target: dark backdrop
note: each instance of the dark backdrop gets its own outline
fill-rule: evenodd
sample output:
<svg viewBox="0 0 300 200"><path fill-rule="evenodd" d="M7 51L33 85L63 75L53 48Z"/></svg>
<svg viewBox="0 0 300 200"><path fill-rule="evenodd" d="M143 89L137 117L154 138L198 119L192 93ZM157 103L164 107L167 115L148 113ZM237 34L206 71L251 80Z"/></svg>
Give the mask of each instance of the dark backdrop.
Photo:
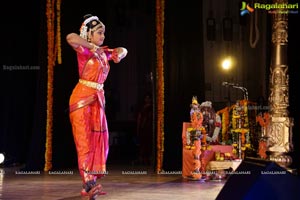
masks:
<svg viewBox="0 0 300 200"><path fill-rule="evenodd" d="M8 1L6 6L1 6L1 23L3 26L1 35L3 48L1 55L1 98L0 102L1 106L0 135L0 152L6 153L6 163L9 165L19 163L26 163L31 148L36 148L36 150L31 156L41 159L44 154L43 150L45 133L45 99L46 90L45 86L46 74L46 48L42 48L46 43L44 14L43 11L45 6L40 4L40 1L20 1L17 6L15 1ZM36 70L10 70L10 67L25 67L37 66Z"/></svg>
<svg viewBox="0 0 300 200"><path fill-rule="evenodd" d="M199 102L204 101L204 93L203 48L201 48L203 44L202 21L202 1L187 0L180 6L174 1L166 1L165 10L165 55L164 59L165 63L165 123L164 127L165 131L164 164L163 162L164 170L181 169L182 163L182 141L181 137L182 129L182 122L186 121L190 121L189 113L191 101L193 96L197 96Z"/></svg>
<svg viewBox="0 0 300 200"><path fill-rule="evenodd" d="M17 6L11 0L6 7L2 7L1 18L3 27L2 32L3 53L1 55L1 89L0 152L6 152L7 164L19 163L26 164L27 169L42 169L44 165L46 115L47 49L45 5L39 1L20 1ZM89 13L97 15L107 25L106 36L106 43L112 46L119 45L131 48L127 60L134 61L138 86L132 93L137 94L137 98L141 98L143 91L148 88L143 84L145 76L154 71L156 61L155 52L155 2L132 0L116 1L114 5L110 1L90 1L86 4L73 1L62 1L62 42L63 64L55 66L54 87L54 99L53 156L53 164L55 168L70 167L76 166L76 154L67 112L67 107L70 94L77 81L77 72L75 54L71 48L67 45L64 38L67 33L78 31L83 15ZM173 1L166 1L165 22L165 130L164 168L168 170L175 169L181 169L182 159L182 148L181 139L182 121L189 121L189 106L192 96L197 95L200 102L204 100L204 90L202 36L202 20L201 1L195 0L188 0L179 6ZM297 25L300 14L289 17L289 44L288 48L290 79L290 112L295 121L294 131L295 151L291 154L295 155L295 164L299 164L299 108L299 97L297 97L297 82L299 71L298 34ZM115 70L109 76L109 82L113 84L119 81L129 81ZM37 70L9 70L5 67L18 65L39 66ZM128 32L135 32L136 37L122 38L122 34ZM126 61L123 65L125 67L132 64Z"/></svg>

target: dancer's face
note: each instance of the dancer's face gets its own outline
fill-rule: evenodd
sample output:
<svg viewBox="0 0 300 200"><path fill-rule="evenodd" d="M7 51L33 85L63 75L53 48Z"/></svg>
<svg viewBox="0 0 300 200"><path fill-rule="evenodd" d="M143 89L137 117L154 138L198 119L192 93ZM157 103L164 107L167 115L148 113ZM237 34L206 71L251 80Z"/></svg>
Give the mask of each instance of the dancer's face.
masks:
<svg viewBox="0 0 300 200"><path fill-rule="evenodd" d="M102 27L98 29L93 32L92 31L91 38L91 42L97 45L97 46L101 46L103 44L105 37L105 28Z"/></svg>

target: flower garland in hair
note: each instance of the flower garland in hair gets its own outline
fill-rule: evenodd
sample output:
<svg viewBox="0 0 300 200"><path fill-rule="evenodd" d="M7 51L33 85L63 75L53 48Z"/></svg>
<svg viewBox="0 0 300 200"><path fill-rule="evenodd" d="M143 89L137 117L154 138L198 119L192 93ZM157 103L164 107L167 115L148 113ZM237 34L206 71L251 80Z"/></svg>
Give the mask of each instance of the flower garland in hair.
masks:
<svg viewBox="0 0 300 200"><path fill-rule="evenodd" d="M157 76L157 121L157 166L156 168L157 172L163 171L162 170L163 157L164 147L164 72L163 57L164 35L164 7L165 3L164 0L156 0L156 45L157 67L157 72L156 70Z"/></svg>
<svg viewBox="0 0 300 200"><path fill-rule="evenodd" d="M80 29L80 37L84 38L82 39L87 39L87 27L83 22Z"/></svg>

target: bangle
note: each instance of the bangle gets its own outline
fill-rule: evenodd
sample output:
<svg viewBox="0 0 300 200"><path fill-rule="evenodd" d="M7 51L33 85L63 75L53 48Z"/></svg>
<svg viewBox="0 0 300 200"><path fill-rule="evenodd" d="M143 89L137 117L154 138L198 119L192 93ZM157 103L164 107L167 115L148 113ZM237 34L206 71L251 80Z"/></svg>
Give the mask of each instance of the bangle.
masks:
<svg viewBox="0 0 300 200"><path fill-rule="evenodd" d="M99 49L99 48L100 47L92 43L89 44L93 46L94 47L89 50L94 53Z"/></svg>

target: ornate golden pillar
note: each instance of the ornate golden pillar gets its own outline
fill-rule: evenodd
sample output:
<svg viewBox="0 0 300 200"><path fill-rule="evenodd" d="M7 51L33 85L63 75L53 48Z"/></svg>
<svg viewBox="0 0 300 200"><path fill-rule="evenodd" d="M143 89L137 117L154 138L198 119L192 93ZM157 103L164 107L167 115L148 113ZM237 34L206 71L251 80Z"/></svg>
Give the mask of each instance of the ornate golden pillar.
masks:
<svg viewBox="0 0 300 200"><path fill-rule="evenodd" d="M272 49L269 81L270 87L269 103L271 120L267 135L269 136L268 143L269 143L268 150L270 153L269 160L277 163L286 169L292 162L292 158L287 154L293 149L292 138L293 119L289 117L288 109L289 103L289 81L287 56L288 34L288 11L285 9L276 9L276 12L272 14ZM287 3L289 2L286 0L273 0L273 3Z"/></svg>

